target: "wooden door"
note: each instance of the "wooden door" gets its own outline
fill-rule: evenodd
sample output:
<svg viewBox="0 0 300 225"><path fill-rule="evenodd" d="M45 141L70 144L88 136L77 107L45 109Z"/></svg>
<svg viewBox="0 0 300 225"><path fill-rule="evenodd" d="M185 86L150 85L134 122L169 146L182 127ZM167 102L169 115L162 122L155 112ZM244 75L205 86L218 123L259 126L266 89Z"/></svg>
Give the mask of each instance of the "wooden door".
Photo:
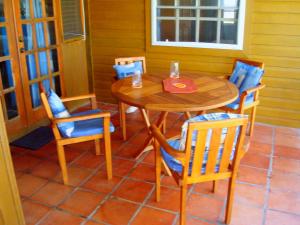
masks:
<svg viewBox="0 0 300 225"><path fill-rule="evenodd" d="M63 94L62 69L61 41L60 28L58 24L58 20L59 16L57 3L59 2L55 0L14 0L16 12L15 18L18 41L18 45L20 61L20 65L22 76L22 83L24 94L25 109L27 113L28 124L30 125L45 117L45 113L42 107L39 92L39 83L41 82L46 89L53 88L59 96Z"/></svg>
<svg viewBox="0 0 300 225"><path fill-rule="evenodd" d="M2 104L3 113L4 117L9 133L13 133L18 130L19 130L27 125L27 121L24 102L23 93L19 63L20 63L17 50L17 46L16 35L14 27L14 17L12 7L13 6L11 0L1 0L0 3L0 69L0 96Z"/></svg>

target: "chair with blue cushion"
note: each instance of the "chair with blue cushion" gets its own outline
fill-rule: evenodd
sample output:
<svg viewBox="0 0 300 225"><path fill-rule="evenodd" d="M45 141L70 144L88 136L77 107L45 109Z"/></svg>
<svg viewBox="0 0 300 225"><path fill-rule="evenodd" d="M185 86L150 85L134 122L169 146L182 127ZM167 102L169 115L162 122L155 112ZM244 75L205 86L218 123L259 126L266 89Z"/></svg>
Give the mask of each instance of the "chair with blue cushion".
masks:
<svg viewBox="0 0 300 225"><path fill-rule="evenodd" d="M135 71L138 70L142 73L140 74L146 73L146 66L145 57L128 57L124 58L116 58L115 60L115 64L113 67L116 73L116 78L115 76L114 80L123 79L134 74ZM126 126L126 116L125 114L127 106L126 104L120 101L119 102L120 125L122 130L123 139L125 140L127 139Z"/></svg>
<svg viewBox="0 0 300 225"><path fill-rule="evenodd" d="M161 165L163 163L167 166L175 180L181 189L180 220L181 225L185 225L186 213L186 201L188 185L202 182L213 181L213 192L215 189L217 180L224 179L229 179L226 213L225 218L225 223L229 225L233 200L234 187L240 161L248 149L249 142L245 139L248 119L246 115L219 113L213 113L211 114L206 114L195 117L188 120L183 124L182 129L181 137L177 139L167 140L155 125L151 125L151 131L154 138L156 173L156 201L160 201L160 187Z"/></svg>
<svg viewBox="0 0 300 225"><path fill-rule="evenodd" d="M100 139L104 139L106 162L107 175L108 179L112 178L111 146L110 133L114 131L114 127L110 120L110 112L102 112L98 109L95 95L93 94L79 96L66 98L59 98L53 90L45 91L42 86L40 86L41 92L41 98L48 117L50 119L53 132L56 140L59 163L62 171L62 176L64 184L68 185L68 176L64 148L65 145L89 141L95 141L96 155L100 155ZM78 113L70 114L67 110L63 103L78 100L83 100L85 99L90 99L92 107L92 110Z"/></svg>
<svg viewBox="0 0 300 225"><path fill-rule="evenodd" d="M256 112L256 108L259 104L259 91L265 87L265 85L261 83L261 81L264 71L264 63L262 62L254 61L246 59L235 59L232 75L228 77L229 81L235 84L239 90L239 98L232 103L228 105L220 108L227 112L237 113L244 114L246 110L251 109L251 115L249 131L250 136L253 134L254 124Z"/></svg>

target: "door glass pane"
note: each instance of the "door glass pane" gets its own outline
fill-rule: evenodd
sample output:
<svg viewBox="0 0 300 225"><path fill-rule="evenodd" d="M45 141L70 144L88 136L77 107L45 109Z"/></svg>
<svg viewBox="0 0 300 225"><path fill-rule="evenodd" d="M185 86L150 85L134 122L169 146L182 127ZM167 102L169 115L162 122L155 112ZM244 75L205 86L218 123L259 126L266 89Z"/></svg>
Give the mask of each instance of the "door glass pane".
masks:
<svg viewBox="0 0 300 225"><path fill-rule="evenodd" d="M41 52L39 52L38 55L39 60L40 74L42 76L44 76L48 74L48 68L47 59L47 55L45 51Z"/></svg>
<svg viewBox="0 0 300 225"><path fill-rule="evenodd" d="M214 17L212 18L218 17L218 10L200 10L200 17Z"/></svg>
<svg viewBox="0 0 300 225"><path fill-rule="evenodd" d="M44 35L44 24L42 23L36 23L36 37L38 48L42 48L46 47Z"/></svg>
<svg viewBox="0 0 300 225"><path fill-rule="evenodd" d="M57 76L53 77L53 83L54 87L53 88L58 96L61 96L61 87L60 80L60 76Z"/></svg>
<svg viewBox="0 0 300 225"><path fill-rule="evenodd" d="M220 42L222 43L229 44L237 44L237 39L238 25L236 21L235 22L227 21L222 21L221 24L221 38Z"/></svg>
<svg viewBox="0 0 300 225"><path fill-rule="evenodd" d="M180 12L180 16L183 17L195 17L196 15L196 10L188 9L181 9Z"/></svg>
<svg viewBox="0 0 300 225"><path fill-rule="evenodd" d="M217 22L215 21L200 21L200 29L199 38L200 42L215 43L217 42L216 37L217 39Z"/></svg>
<svg viewBox="0 0 300 225"><path fill-rule="evenodd" d="M4 62L0 62L1 77L2 81L3 89L8 89L6 88L14 87L14 80L12 72L11 65L10 61L2 61Z"/></svg>
<svg viewBox="0 0 300 225"><path fill-rule="evenodd" d="M39 90L39 88L38 83L33 83L35 84L30 85L30 93L31 97L32 107L35 108L41 105Z"/></svg>
<svg viewBox="0 0 300 225"><path fill-rule="evenodd" d="M8 42L6 28L4 27L0 27L0 56L7 56L9 55Z"/></svg>
<svg viewBox="0 0 300 225"><path fill-rule="evenodd" d="M29 24L22 24L22 28L24 41L24 46L26 51L34 49L33 48L33 41L32 30L32 26Z"/></svg>
<svg viewBox="0 0 300 225"><path fill-rule="evenodd" d="M50 57L51 71L52 73L57 72L59 71L59 67L58 58L57 51L56 49L52 49L51 51L50 49Z"/></svg>
<svg viewBox="0 0 300 225"><path fill-rule="evenodd" d="M50 81L47 79L48 80L44 80L43 79L42 84L44 88L47 92L51 89L50 85Z"/></svg>
<svg viewBox="0 0 300 225"><path fill-rule="evenodd" d="M56 36L55 29L55 25L54 21L50 21L49 23L48 21L48 26L49 40L49 44L51 45L55 45L56 43Z"/></svg>
<svg viewBox="0 0 300 225"><path fill-rule="evenodd" d="M45 0L46 13L46 17L52 17L54 16L53 5L53 0Z"/></svg>
<svg viewBox="0 0 300 225"><path fill-rule="evenodd" d="M187 20L184 20L180 21L180 37L180 41L187 42L194 42L196 38L195 39L195 34L196 22L194 21Z"/></svg>
<svg viewBox="0 0 300 225"><path fill-rule="evenodd" d="M5 20L4 11L4 7L3 0L0 0L0 22L4 22Z"/></svg>
<svg viewBox="0 0 300 225"><path fill-rule="evenodd" d="M157 9L157 14L158 18L159 16L164 17L175 17L175 9Z"/></svg>
<svg viewBox="0 0 300 225"><path fill-rule="evenodd" d="M34 17L37 18L42 18L42 7L41 0L33 0L34 13Z"/></svg>
<svg viewBox="0 0 300 225"><path fill-rule="evenodd" d="M221 7L238 7L239 5L239 0L221 0Z"/></svg>
<svg viewBox="0 0 300 225"><path fill-rule="evenodd" d="M5 102L7 113L7 115L8 119L12 119L18 116L18 110L17 105L16 96L15 92L12 92L5 94L4 99L5 97Z"/></svg>
<svg viewBox="0 0 300 225"><path fill-rule="evenodd" d="M36 63L34 54L31 54L26 56L26 60L28 75L28 79L31 80L32 80L37 78Z"/></svg>
<svg viewBox="0 0 300 225"><path fill-rule="evenodd" d="M21 19L29 19L30 17L30 7L29 0L20 0L20 7Z"/></svg>
<svg viewBox="0 0 300 225"><path fill-rule="evenodd" d="M157 40L160 41L175 41L175 20L158 20L158 22L157 29L158 27L157 34Z"/></svg>

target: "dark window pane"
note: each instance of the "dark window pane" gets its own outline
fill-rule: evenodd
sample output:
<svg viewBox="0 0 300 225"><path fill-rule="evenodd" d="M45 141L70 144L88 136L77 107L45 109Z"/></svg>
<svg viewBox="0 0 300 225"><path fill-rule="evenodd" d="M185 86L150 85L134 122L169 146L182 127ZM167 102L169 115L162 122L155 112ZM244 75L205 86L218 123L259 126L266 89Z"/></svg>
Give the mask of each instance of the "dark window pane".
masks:
<svg viewBox="0 0 300 225"><path fill-rule="evenodd" d="M52 17L54 16L53 5L53 0L45 0L46 15L46 17Z"/></svg>
<svg viewBox="0 0 300 225"><path fill-rule="evenodd" d="M58 58L57 51L56 49L52 49L51 51L50 49L50 57L51 71L52 73L57 72L59 71L59 67Z"/></svg>
<svg viewBox="0 0 300 225"><path fill-rule="evenodd" d="M33 41L32 30L32 26L29 24L22 24L22 29L23 33L24 43L25 50L32 50L33 48Z"/></svg>
<svg viewBox="0 0 300 225"><path fill-rule="evenodd" d="M181 9L180 12L180 16L183 17L195 17L196 15L196 10L188 9Z"/></svg>
<svg viewBox="0 0 300 225"><path fill-rule="evenodd" d="M200 17L211 17L215 18L213 17L218 17L218 10L200 10Z"/></svg>
<svg viewBox="0 0 300 225"><path fill-rule="evenodd" d="M175 15L175 10L173 9L157 9L157 16L161 16L174 17Z"/></svg>
<svg viewBox="0 0 300 225"><path fill-rule="evenodd" d="M38 53L39 64L40 70L40 75L42 76L44 76L48 75L48 68L47 59L47 55L45 51L41 52Z"/></svg>
<svg viewBox="0 0 300 225"><path fill-rule="evenodd" d="M36 63L34 54L31 54L26 56L26 62L27 66L28 78L30 80L32 80L37 78Z"/></svg>
<svg viewBox="0 0 300 225"><path fill-rule="evenodd" d="M33 0L34 13L34 17L37 18L42 18L42 7L41 0Z"/></svg>
<svg viewBox="0 0 300 225"><path fill-rule="evenodd" d="M10 61L2 61L4 62L0 62L1 77L2 81L3 89L8 89L6 88L14 87L14 80Z"/></svg>
<svg viewBox="0 0 300 225"><path fill-rule="evenodd" d="M218 6L218 0L200 0L200 5L203 6Z"/></svg>
<svg viewBox="0 0 300 225"><path fill-rule="evenodd" d="M21 19L29 19L30 17L30 7L29 0L20 0L20 7Z"/></svg>
<svg viewBox="0 0 300 225"><path fill-rule="evenodd" d="M233 19L238 19L238 11L236 10L224 10L220 11L222 12L222 17L225 19L230 19L235 20Z"/></svg>
<svg viewBox="0 0 300 225"><path fill-rule="evenodd" d="M166 6L169 5L174 5L174 0L158 0L158 5Z"/></svg>
<svg viewBox="0 0 300 225"><path fill-rule="evenodd" d="M36 26L36 37L38 48L42 48L46 47L44 35L44 24L42 23L37 23L35 24Z"/></svg>
<svg viewBox="0 0 300 225"><path fill-rule="evenodd" d="M237 44L237 30L238 30L237 26L237 22L230 22L222 21L221 26L221 38L220 42L222 43L229 44Z"/></svg>
<svg viewBox="0 0 300 225"><path fill-rule="evenodd" d="M179 36L180 41L187 42L195 42L195 33L196 23L195 21L183 20L181 21L180 22L180 38Z"/></svg>
<svg viewBox="0 0 300 225"><path fill-rule="evenodd" d="M221 7L238 7L239 5L239 0L221 0Z"/></svg>
<svg viewBox="0 0 300 225"><path fill-rule="evenodd" d="M30 85L30 91L31 97L32 107L35 108L41 105L41 103L39 89L38 83L33 83L35 84Z"/></svg>
<svg viewBox="0 0 300 225"><path fill-rule="evenodd" d="M196 0L180 0L179 3L180 6L195 6L196 2Z"/></svg>
<svg viewBox="0 0 300 225"><path fill-rule="evenodd" d="M9 120L14 118L18 116L18 110L16 96L15 92L12 92L8 93L4 95L6 108L7 112L7 116Z"/></svg>
<svg viewBox="0 0 300 225"><path fill-rule="evenodd" d="M0 0L0 22L4 22L5 21L4 8L3 0Z"/></svg>
<svg viewBox="0 0 300 225"><path fill-rule="evenodd" d="M8 40L6 29L5 27L0 27L0 35L1 33L0 38L0 56L7 56L9 55L9 51Z"/></svg>
<svg viewBox="0 0 300 225"><path fill-rule="evenodd" d="M48 26L49 38L49 44L51 45L55 45L56 43L56 38L55 25L54 21L50 21L52 22L48 22Z"/></svg>
<svg viewBox="0 0 300 225"><path fill-rule="evenodd" d="M60 80L60 76L55 76L53 79L53 81L54 89L57 95L60 96L61 96L61 89Z"/></svg>
<svg viewBox="0 0 300 225"><path fill-rule="evenodd" d="M159 20L158 23L157 28L158 26L157 35L157 40L160 41L175 41L175 21L173 20Z"/></svg>
<svg viewBox="0 0 300 225"><path fill-rule="evenodd" d="M217 31L217 22L215 21L200 21L200 27L199 38L200 42L215 43L216 43Z"/></svg>
<svg viewBox="0 0 300 225"><path fill-rule="evenodd" d="M61 1L62 17L63 25L64 39L71 39L76 37L80 37L84 35L83 31L82 22L81 7L80 2L82 1L76 0L69 0L67 1Z"/></svg>

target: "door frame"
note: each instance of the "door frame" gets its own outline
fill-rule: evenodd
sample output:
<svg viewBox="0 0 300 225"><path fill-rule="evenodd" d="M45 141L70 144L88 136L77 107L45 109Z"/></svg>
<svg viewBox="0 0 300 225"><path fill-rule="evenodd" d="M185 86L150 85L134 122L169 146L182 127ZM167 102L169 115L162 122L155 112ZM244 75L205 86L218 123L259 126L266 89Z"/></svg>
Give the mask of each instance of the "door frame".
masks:
<svg viewBox="0 0 300 225"><path fill-rule="evenodd" d="M7 134L5 121L3 115L2 104L0 101L0 149L1 147L0 155L0 197L1 195L0 202L0 224L21 225L25 225L25 221L22 208L19 192L17 185L11 156Z"/></svg>

